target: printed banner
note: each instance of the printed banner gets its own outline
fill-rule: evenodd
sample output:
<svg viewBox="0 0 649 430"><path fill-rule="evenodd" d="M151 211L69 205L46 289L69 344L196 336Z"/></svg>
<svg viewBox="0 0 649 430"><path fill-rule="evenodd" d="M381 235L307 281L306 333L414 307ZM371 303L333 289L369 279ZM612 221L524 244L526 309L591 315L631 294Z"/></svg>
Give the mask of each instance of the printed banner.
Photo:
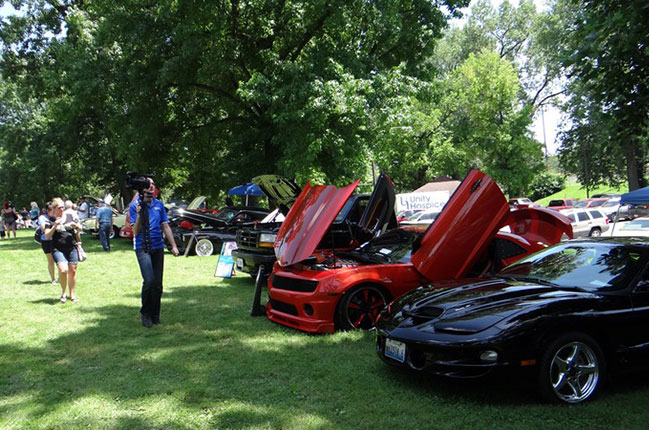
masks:
<svg viewBox="0 0 649 430"><path fill-rule="evenodd" d="M431 192L423 192L415 193L397 194L396 199L396 211L398 212L406 210L426 210L431 209L440 211L444 206L450 197L450 193L447 191L433 191Z"/></svg>

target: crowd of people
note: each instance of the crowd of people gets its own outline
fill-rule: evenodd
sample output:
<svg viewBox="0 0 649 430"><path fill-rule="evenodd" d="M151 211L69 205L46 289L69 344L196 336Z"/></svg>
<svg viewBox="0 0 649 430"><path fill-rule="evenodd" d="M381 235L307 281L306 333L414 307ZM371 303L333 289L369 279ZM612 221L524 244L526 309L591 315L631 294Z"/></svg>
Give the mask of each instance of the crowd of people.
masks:
<svg viewBox="0 0 649 430"><path fill-rule="evenodd" d="M69 300L75 303L79 301L76 291L78 273L77 269L83 250L81 246L82 221L89 216L89 204L82 198L77 206L71 201L57 197L46 203L41 210L36 203L32 201L30 212L23 208L18 213L11 201L5 201L2 206L0 230L4 239L5 233L13 231L16 240L16 229L19 224L24 228L36 228L35 239L37 238L46 257L50 281L53 285L60 284L61 290L60 302L65 303ZM169 224L165 208L161 201L155 198L158 192L152 178L148 178L148 187L140 192L141 197L133 200L129 207L129 216L134 235L134 249L142 277L141 304L140 312L142 325L148 328L160 323L160 314L164 259L164 235L170 244L173 256L179 255ZM113 224L113 213L109 205L100 199L99 207L94 215L95 221L95 229L98 230L103 250L110 251L109 235Z"/></svg>

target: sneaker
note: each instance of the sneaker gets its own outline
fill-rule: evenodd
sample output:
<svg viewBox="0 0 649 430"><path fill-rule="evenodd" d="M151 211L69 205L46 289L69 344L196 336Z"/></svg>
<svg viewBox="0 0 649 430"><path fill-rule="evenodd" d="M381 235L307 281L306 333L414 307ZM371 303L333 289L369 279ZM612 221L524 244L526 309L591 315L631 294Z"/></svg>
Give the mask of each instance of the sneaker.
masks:
<svg viewBox="0 0 649 430"><path fill-rule="evenodd" d="M60 301L62 303L66 303L67 299L65 296L61 296Z"/></svg>
<svg viewBox="0 0 649 430"><path fill-rule="evenodd" d="M142 314L141 315L141 321L143 326L147 328L151 328L153 325L153 323L151 319L148 315Z"/></svg>
<svg viewBox="0 0 649 430"><path fill-rule="evenodd" d="M55 280L51 281L52 286L53 285L57 285L58 284L58 280Z"/></svg>

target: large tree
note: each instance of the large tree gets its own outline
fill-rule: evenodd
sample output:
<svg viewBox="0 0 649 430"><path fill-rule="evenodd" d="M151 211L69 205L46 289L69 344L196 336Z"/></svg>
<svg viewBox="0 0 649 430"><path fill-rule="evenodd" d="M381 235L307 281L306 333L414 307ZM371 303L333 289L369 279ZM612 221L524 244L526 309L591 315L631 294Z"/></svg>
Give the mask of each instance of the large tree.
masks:
<svg viewBox="0 0 649 430"><path fill-rule="evenodd" d="M649 33L649 8L644 0L619 1L607 0L590 1L560 0L554 5L558 15L567 16L564 37L564 64L572 81L570 96L569 112L575 121L564 146L566 150L573 147L579 152L611 153L624 162L627 180L630 191L645 184L644 174L646 166L647 142L647 128L649 124ZM609 163L591 164L590 170L599 169L592 178L597 182L606 181L615 182L618 174L605 168ZM593 114L584 119L580 116L586 111ZM582 145L589 145L586 150Z"/></svg>
<svg viewBox="0 0 649 430"><path fill-rule="evenodd" d="M35 97L44 104L49 118L42 134L71 161L80 158L75 168L105 187L115 187L122 173L129 169L152 171L184 195L200 192L211 194L261 173L275 172L298 178L341 183L368 173L371 159L382 159L385 128L405 126L385 110L401 108L401 95L392 91L395 70L409 80L429 75L425 63L449 16L469 0L447 0L435 3L421 0L368 2L364 1L309 1L263 0L216 2L163 0L151 3L132 1L25 0L12 2L27 12L0 25L3 76L20 87L24 97Z"/></svg>

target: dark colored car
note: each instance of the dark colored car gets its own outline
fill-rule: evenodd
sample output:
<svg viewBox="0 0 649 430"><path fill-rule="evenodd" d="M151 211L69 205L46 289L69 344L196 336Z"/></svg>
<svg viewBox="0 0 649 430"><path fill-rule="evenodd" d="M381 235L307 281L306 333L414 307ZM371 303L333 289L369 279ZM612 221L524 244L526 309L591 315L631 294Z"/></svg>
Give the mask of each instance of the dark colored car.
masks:
<svg viewBox="0 0 649 430"><path fill-rule="evenodd" d="M237 249L232 252L237 270L255 277L261 265L265 268L265 276L269 273L276 259L273 248L277 234L286 213L302 190L295 182L276 175L262 175L252 179L252 183L258 186L268 198L270 203L278 208L261 221L251 226L239 228L236 233Z"/></svg>
<svg viewBox="0 0 649 430"><path fill-rule="evenodd" d="M499 369L526 369L535 371L541 393L552 402L577 403L590 399L598 393L608 373L626 368L644 367L649 364L649 286L649 244L631 239L600 239L562 242L518 261L492 277L440 282L415 290L390 304L381 314L377 328L377 353L386 363L418 371L428 370L438 374L456 378L479 377Z"/></svg>
<svg viewBox="0 0 649 430"><path fill-rule="evenodd" d="M180 252L184 253L187 247L193 247L193 251L200 256L208 256L213 254L215 249L224 241L235 241L237 229L243 226L252 225L267 216L269 211L262 208L242 206L223 207L216 215L195 210L177 209L174 216L169 221L176 244Z"/></svg>

